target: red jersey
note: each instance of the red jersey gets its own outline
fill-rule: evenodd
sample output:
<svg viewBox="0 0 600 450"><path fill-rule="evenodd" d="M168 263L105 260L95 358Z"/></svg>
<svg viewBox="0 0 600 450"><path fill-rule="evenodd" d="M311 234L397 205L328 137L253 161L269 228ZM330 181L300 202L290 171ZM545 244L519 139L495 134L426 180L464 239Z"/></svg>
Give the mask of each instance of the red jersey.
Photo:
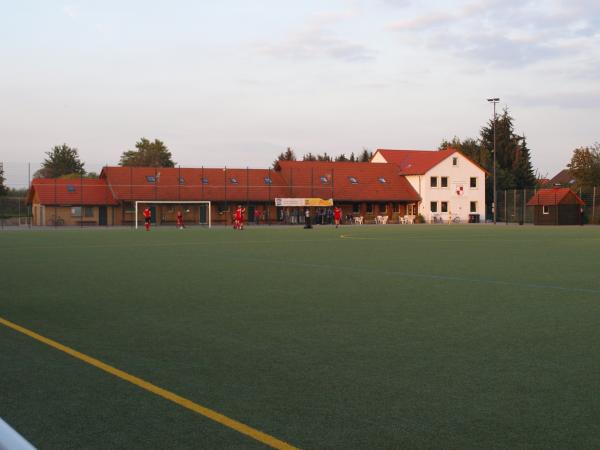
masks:
<svg viewBox="0 0 600 450"><path fill-rule="evenodd" d="M245 211L245 209L243 208L238 208L237 210L236 208L235 216L236 220L241 221L243 220L243 214Z"/></svg>
<svg viewBox="0 0 600 450"><path fill-rule="evenodd" d="M336 207L334 210L334 216L335 220L340 220L341 218L341 211L340 209Z"/></svg>
<svg viewBox="0 0 600 450"><path fill-rule="evenodd" d="M143 214L145 218L151 218L151 212L149 208L145 208L147 209L144 209Z"/></svg>

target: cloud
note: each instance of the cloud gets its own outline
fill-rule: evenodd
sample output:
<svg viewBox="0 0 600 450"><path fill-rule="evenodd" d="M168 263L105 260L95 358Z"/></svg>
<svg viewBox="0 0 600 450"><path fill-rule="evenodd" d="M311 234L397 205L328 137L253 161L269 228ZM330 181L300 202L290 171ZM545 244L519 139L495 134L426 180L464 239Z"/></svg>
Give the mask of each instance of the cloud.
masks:
<svg viewBox="0 0 600 450"><path fill-rule="evenodd" d="M70 5L64 5L62 8L63 15L64 14L71 19L75 19L79 16L78 12L74 6Z"/></svg>
<svg viewBox="0 0 600 450"><path fill-rule="evenodd" d="M583 0L574 0L568 3L552 2L542 3L530 0L475 0L449 10L431 10L419 15L391 23L387 28L406 38L417 39L427 47L435 51L450 53L454 56L490 66L525 66L548 60L566 57L571 58L583 55L600 47L600 3Z"/></svg>
<svg viewBox="0 0 600 450"><path fill-rule="evenodd" d="M513 94L514 103L518 105L537 107L556 107L568 109L598 109L600 106L600 91L595 92L574 92L550 93L546 95L527 95Z"/></svg>
<svg viewBox="0 0 600 450"><path fill-rule="evenodd" d="M346 62L362 62L372 60L376 57L376 52L360 44L354 43L338 37L328 30L323 25L317 24L309 27L303 30L292 34L283 42L259 46L259 52L280 58L286 58L302 60L321 58L328 58Z"/></svg>

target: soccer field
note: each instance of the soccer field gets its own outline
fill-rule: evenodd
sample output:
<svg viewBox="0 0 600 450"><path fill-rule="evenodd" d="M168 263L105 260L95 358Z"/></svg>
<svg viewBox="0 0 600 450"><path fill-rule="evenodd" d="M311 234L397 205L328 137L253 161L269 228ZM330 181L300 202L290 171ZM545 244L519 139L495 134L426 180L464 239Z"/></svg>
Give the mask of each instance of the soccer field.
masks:
<svg viewBox="0 0 600 450"><path fill-rule="evenodd" d="M230 229L82 230L62 230L0 233L0 416L39 449L158 449L173 448L240 449L266 448L264 441L306 449L497 449L600 448L600 227L531 227L472 225L405 225L332 228L251 227L241 232ZM98 360L131 381L93 365L84 358ZM83 354L81 360L52 345L63 345ZM33 332L53 341L40 343ZM163 390L162 397L142 382ZM18 332L11 324L26 328Z"/></svg>

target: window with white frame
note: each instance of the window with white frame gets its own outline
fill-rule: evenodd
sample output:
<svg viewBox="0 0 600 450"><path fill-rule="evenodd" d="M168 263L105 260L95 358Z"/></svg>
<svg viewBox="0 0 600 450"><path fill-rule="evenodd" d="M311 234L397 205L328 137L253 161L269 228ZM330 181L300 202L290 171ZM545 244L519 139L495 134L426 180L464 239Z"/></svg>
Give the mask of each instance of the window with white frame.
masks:
<svg viewBox="0 0 600 450"><path fill-rule="evenodd" d="M547 205L543 205L542 207L542 211L544 215L546 215L550 214L549 206Z"/></svg>
<svg viewBox="0 0 600 450"><path fill-rule="evenodd" d="M437 177L432 176L431 178L430 176L430 187L435 188L439 187L438 186L438 182Z"/></svg>
<svg viewBox="0 0 600 450"><path fill-rule="evenodd" d="M453 157L452 160L452 165L454 166L458 166L458 157Z"/></svg>
<svg viewBox="0 0 600 450"><path fill-rule="evenodd" d="M477 177L470 177L470 188L475 189L473 188L477 188Z"/></svg>
<svg viewBox="0 0 600 450"><path fill-rule="evenodd" d="M447 213L448 211L448 202L446 201L442 201L441 204L441 212L443 213Z"/></svg>
<svg viewBox="0 0 600 450"><path fill-rule="evenodd" d="M477 202L475 201L471 201L470 204L470 212L472 213L476 213L477 211Z"/></svg>
<svg viewBox="0 0 600 450"><path fill-rule="evenodd" d="M93 209L92 207L83 207L76 206L78 207L71 207L71 216L74 217L92 217L94 216Z"/></svg>
<svg viewBox="0 0 600 450"><path fill-rule="evenodd" d="M440 182L441 180L441 187L443 188L447 188L448 186L448 177L441 177Z"/></svg>
<svg viewBox="0 0 600 450"><path fill-rule="evenodd" d="M437 206L438 206L438 202L436 201L432 201L430 204L430 210L432 213L436 213L438 209Z"/></svg>

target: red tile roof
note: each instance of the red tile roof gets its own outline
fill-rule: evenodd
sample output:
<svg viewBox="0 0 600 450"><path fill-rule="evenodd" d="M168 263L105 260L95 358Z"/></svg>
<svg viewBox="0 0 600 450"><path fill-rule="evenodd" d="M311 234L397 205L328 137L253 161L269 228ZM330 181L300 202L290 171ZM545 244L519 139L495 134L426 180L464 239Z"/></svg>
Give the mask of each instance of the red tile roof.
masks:
<svg viewBox="0 0 600 450"><path fill-rule="evenodd" d="M461 152L453 148L446 148L448 149L438 151L416 150L401 150L379 149L375 152L382 155L387 162L397 165L400 169L400 174L405 175L420 175L424 174L431 169L439 164L454 153L458 153L470 161L482 170L487 173L485 169Z"/></svg>
<svg viewBox="0 0 600 450"><path fill-rule="evenodd" d="M346 162L280 161L280 173L289 184L289 192L288 197L305 197L332 198L337 201L421 201L420 197L407 180L398 173L398 168L393 164L381 164ZM356 183L351 182L351 178L355 179ZM382 184L381 179L386 180Z"/></svg>
<svg viewBox="0 0 600 450"><path fill-rule="evenodd" d="M40 204L47 205L116 205L117 201L112 194L105 180L101 179L78 178L74 179L53 179L39 178L32 181L31 188L28 194L27 200L30 205L33 201L34 197L37 194Z"/></svg>
<svg viewBox="0 0 600 450"><path fill-rule="evenodd" d="M269 201L278 196L284 196L287 184L277 171L265 169L186 168L121 167L105 167L101 174L101 178L106 179L116 198L123 201L152 200L190 201L199 200L224 201ZM148 177L154 177L155 182L149 182ZM264 178L270 178L271 184L267 183Z"/></svg>
<svg viewBox="0 0 600 450"><path fill-rule="evenodd" d="M539 206L537 205L549 206L561 204L574 204L585 205L582 199L571 190L568 188L553 188L551 189L541 189L528 201L527 206Z"/></svg>

